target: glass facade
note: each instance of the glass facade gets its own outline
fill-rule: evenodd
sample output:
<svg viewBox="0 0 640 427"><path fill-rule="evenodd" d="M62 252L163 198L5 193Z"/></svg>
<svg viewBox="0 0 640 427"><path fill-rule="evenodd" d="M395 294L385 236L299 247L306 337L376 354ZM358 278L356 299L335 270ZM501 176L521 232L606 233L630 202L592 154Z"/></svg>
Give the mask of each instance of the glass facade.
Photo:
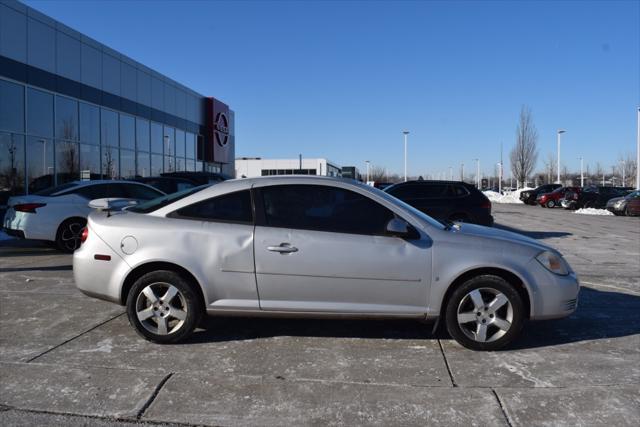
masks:
<svg viewBox="0 0 640 427"><path fill-rule="evenodd" d="M205 98L188 88L65 26L18 2L1 2L0 7L0 87L0 209L9 196L32 193L47 187L74 180L145 177L173 171L222 170L223 164L203 162L203 147L207 125Z"/></svg>

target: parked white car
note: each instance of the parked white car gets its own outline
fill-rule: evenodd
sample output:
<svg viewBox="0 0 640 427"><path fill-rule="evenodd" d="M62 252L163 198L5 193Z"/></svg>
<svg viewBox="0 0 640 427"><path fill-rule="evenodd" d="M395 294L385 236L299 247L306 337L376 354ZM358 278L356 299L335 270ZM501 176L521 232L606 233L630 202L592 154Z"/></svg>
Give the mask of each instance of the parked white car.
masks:
<svg viewBox="0 0 640 427"><path fill-rule="evenodd" d="M61 251L72 252L79 247L81 231L86 226L86 218L92 210L88 205L89 201L96 199L107 198L132 199L138 201L144 201L163 196L162 192L148 185L136 182L104 180L94 181L77 181L46 189L32 195L11 197L8 202L8 209L5 214L3 225L3 230L9 235L25 239L41 240L54 242Z"/></svg>

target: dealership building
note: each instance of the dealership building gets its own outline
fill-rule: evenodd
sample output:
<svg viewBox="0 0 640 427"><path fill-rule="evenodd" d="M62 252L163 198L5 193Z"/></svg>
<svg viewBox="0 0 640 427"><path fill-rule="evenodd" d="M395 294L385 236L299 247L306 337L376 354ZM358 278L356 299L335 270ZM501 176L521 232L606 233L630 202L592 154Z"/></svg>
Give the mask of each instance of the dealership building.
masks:
<svg viewBox="0 0 640 427"><path fill-rule="evenodd" d="M307 158L285 159L265 159L258 157L240 157L235 159L235 178L249 178L261 176L284 175L313 175L337 177L342 176L342 171L340 167L325 158Z"/></svg>
<svg viewBox="0 0 640 427"><path fill-rule="evenodd" d="M166 172L183 171L206 171L233 175L235 150L234 113L226 104L211 97L204 96L165 76L19 2L1 0L0 5L0 199L10 195L32 193L46 187L78 179L123 179L139 176L156 176Z"/></svg>

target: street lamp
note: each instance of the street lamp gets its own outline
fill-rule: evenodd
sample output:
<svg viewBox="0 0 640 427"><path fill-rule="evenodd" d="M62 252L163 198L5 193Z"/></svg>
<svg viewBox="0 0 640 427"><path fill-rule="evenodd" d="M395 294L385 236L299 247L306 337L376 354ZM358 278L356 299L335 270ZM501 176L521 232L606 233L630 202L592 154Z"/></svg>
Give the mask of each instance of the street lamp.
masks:
<svg viewBox="0 0 640 427"><path fill-rule="evenodd" d="M461 175L460 173L461 179L460 177L461 182L464 182L464 162L462 162L461 165Z"/></svg>
<svg viewBox="0 0 640 427"><path fill-rule="evenodd" d="M406 183L407 179L407 137L409 133L410 132L406 130L402 132L404 136L404 180Z"/></svg>
<svg viewBox="0 0 640 427"><path fill-rule="evenodd" d="M502 162L498 162L497 165L499 168L498 186L499 190L499 194L502 194Z"/></svg>
<svg viewBox="0 0 640 427"><path fill-rule="evenodd" d="M475 160L477 164L477 168L476 181L477 188L480 188L480 165L479 158L477 158L473 160Z"/></svg>
<svg viewBox="0 0 640 427"><path fill-rule="evenodd" d="M584 182L583 165L583 157L579 157L580 163L581 181L581 187L584 187Z"/></svg>
<svg viewBox="0 0 640 427"><path fill-rule="evenodd" d="M557 132L557 183L561 183L560 174L560 154L561 138L561 134L566 132L566 130L560 129L558 129Z"/></svg>
<svg viewBox="0 0 640 427"><path fill-rule="evenodd" d="M370 161L368 160L365 161L366 165L366 183L368 184L370 180L370 171L369 167L370 165Z"/></svg>
<svg viewBox="0 0 640 427"><path fill-rule="evenodd" d="M453 169L450 165L449 170L450 180L453 181Z"/></svg>
<svg viewBox="0 0 640 427"><path fill-rule="evenodd" d="M625 168L625 164L624 160L621 160L619 161L622 166L622 186L624 187L626 183Z"/></svg>
<svg viewBox="0 0 640 427"><path fill-rule="evenodd" d="M640 190L640 107L638 107L637 116L637 150L636 171L636 189Z"/></svg>

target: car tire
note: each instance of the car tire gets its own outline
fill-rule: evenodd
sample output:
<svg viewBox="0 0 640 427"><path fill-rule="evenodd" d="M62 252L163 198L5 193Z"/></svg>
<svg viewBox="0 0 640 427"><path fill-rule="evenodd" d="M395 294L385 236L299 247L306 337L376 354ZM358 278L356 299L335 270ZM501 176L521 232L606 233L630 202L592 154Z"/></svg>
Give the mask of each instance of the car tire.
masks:
<svg viewBox="0 0 640 427"><path fill-rule="evenodd" d="M139 335L147 340L161 344L177 343L189 337L200 322L204 312L203 303L193 284L176 272L167 270L161 270L145 274L135 281L128 294L126 304L129 321Z"/></svg>
<svg viewBox="0 0 640 427"><path fill-rule="evenodd" d="M445 313L445 319L447 330L452 338L464 347L474 350L494 351L504 348L519 336L525 319L525 308L522 298L516 289L503 278L492 275L481 275L468 280L454 290L446 304Z"/></svg>
<svg viewBox="0 0 640 427"><path fill-rule="evenodd" d="M588 201L584 203L583 208L587 209L591 208L595 208L595 203L591 201Z"/></svg>
<svg viewBox="0 0 640 427"><path fill-rule="evenodd" d="M553 208L557 205L556 204L554 200L550 200L546 202L546 207L549 208Z"/></svg>
<svg viewBox="0 0 640 427"><path fill-rule="evenodd" d="M62 222L57 231L56 234L55 246L61 251L67 253L73 253L81 244L80 239L82 230L86 226L87 220L84 218L76 217L74 218L70 218Z"/></svg>

